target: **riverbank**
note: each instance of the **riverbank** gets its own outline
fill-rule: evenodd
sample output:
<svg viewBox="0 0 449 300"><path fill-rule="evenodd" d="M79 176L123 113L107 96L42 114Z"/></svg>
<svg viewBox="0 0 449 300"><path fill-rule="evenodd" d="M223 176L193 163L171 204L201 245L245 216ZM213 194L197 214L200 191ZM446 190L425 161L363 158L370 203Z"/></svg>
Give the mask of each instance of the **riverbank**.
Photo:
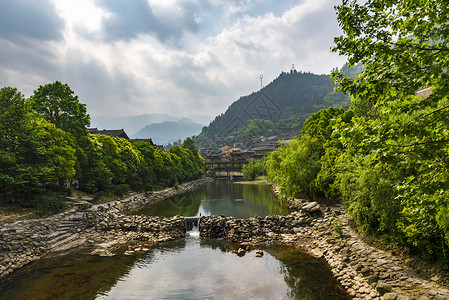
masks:
<svg viewBox="0 0 449 300"><path fill-rule="evenodd" d="M233 243L240 243L242 250L256 248L260 245L275 244L288 244L302 249L315 256L326 260L336 278L354 299L449 299L449 290L442 287L435 282L420 278L416 271L398 258L388 253L369 246L362 242L350 227L346 215L341 207L320 207L318 203L312 202L303 206L300 210L287 216L272 216L252 218L239 220L229 217L218 216L202 217L200 224L201 236L216 238L222 238ZM338 234L334 228L335 224L340 224L341 235Z"/></svg>
<svg viewBox="0 0 449 300"><path fill-rule="evenodd" d="M116 244L123 243L133 240L138 240L138 236L129 231L113 230L106 231L102 229L103 224L115 215L128 210L133 210L149 203L153 203L197 188L213 180L206 177L194 181L182 184L177 188L170 188L150 193L132 193L123 199L104 204L92 205L91 198L75 199L72 207L64 212L45 218L34 218L17 220L9 222L7 218L1 225L0 232L0 278L31 262L60 251L65 251L83 245L99 245L100 248L106 244ZM166 231L166 227L155 225L153 233L147 241L148 245L177 238L180 236ZM182 233L186 234L182 223ZM154 220L161 223L165 220Z"/></svg>
<svg viewBox="0 0 449 300"><path fill-rule="evenodd" d="M354 299L449 299L449 291L438 284L441 279L435 276L434 280L426 280L420 277L419 270L410 266L404 259L365 244L349 224L349 218L341 206L324 206L314 202L301 204L297 201L298 210L286 216L271 216L242 219L220 216L201 217L200 224L201 236L225 239L230 242L241 246L240 252L263 245L277 245L288 244L302 249L327 262L336 278ZM147 203L151 203L192 190L212 180L208 178L180 185L178 189L173 188L151 193L133 194L119 201L94 205L85 200L78 201L77 206L66 212L48 218L27 220L4 224L0 230L0 276L4 276L31 261L82 245L90 245L91 253L103 256L110 256L120 253L130 254L147 251L156 244L185 237L184 217L178 216L169 218L129 215L124 215L123 212L139 208Z"/></svg>

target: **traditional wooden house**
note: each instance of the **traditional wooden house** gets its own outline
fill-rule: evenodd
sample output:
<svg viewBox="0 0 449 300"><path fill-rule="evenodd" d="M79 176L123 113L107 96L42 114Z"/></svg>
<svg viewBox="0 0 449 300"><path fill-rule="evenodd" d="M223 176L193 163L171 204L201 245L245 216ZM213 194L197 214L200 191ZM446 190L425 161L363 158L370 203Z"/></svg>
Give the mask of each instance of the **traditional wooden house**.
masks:
<svg viewBox="0 0 449 300"><path fill-rule="evenodd" d="M116 137L123 138L127 140L130 140L124 129L114 130L108 130L104 129L102 130L98 130L98 128L88 128L88 131L92 134L99 134L106 135L112 137Z"/></svg>

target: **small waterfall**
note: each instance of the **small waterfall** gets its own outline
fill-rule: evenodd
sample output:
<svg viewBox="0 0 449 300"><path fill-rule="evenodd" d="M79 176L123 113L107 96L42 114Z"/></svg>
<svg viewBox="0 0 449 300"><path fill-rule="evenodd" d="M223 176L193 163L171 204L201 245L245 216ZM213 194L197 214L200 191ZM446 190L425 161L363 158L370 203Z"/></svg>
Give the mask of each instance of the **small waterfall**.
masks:
<svg viewBox="0 0 449 300"><path fill-rule="evenodd" d="M197 217L185 217L186 235L187 236L195 237L199 237L199 218Z"/></svg>

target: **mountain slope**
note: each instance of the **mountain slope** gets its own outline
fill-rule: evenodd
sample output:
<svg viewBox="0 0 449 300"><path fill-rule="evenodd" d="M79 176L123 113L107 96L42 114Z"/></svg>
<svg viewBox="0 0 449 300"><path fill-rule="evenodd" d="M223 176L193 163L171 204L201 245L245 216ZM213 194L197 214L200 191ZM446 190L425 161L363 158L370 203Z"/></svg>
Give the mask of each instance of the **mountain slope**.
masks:
<svg viewBox="0 0 449 300"><path fill-rule="evenodd" d="M298 135L306 118L319 110L332 106L340 106L347 100L346 96L333 91L334 85L329 75L321 75L299 72L294 70L288 73L283 72L271 83L259 91L250 95L242 97L229 106L225 113L218 116L212 121L208 127L203 128L202 133L194 139L199 147L210 147L214 148L235 143L245 143L251 140L251 133L264 131L268 134L277 135L288 138ZM258 130L257 126L263 127Z"/></svg>

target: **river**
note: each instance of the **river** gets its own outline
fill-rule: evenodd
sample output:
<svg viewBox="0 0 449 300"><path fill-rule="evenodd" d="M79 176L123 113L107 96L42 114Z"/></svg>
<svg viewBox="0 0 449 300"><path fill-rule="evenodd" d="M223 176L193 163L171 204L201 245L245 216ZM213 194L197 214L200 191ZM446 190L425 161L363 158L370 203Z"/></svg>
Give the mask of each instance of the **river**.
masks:
<svg viewBox="0 0 449 300"><path fill-rule="evenodd" d="M291 247L276 245L258 247L240 257L234 250L239 246L228 244L221 240L200 238L197 234L192 234L183 239L162 244L142 252L129 255L121 254L111 257L105 257L89 255L89 249L82 248L54 257L44 259L27 265L0 282L0 299L349 299L348 295L333 277L329 268L323 260L315 258L300 250ZM219 181L206 185L198 190L165 200L141 209L136 213L171 217L175 215L193 216L219 214L241 218L288 213L288 208L273 196L269 187L263 184L254 185L234 183L229 181ZM263 257L256 257L256 250L263 252Z"/></svg>

